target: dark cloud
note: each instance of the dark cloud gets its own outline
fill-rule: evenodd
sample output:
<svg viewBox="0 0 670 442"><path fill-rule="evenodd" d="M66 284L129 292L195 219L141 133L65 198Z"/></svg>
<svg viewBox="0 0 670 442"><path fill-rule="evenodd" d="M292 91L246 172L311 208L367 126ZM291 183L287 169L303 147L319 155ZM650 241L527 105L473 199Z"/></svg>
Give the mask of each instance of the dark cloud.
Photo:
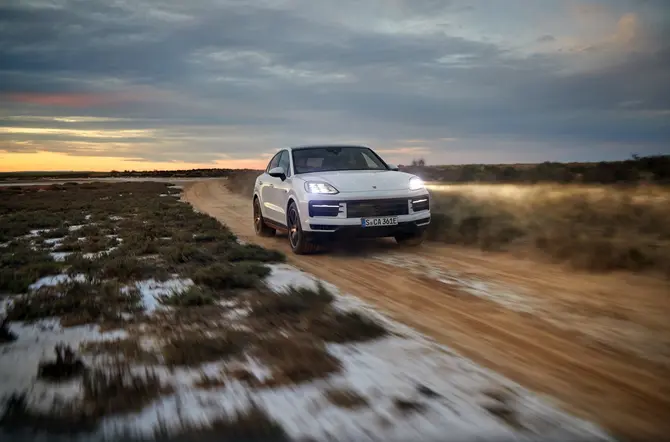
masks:
<svg viewBox="0 0 670 442"><path fill-rule="evenodd" d="M543 35L537 39L538 42L543 43L553 42L557 40L556 39L554 36L550 35Z"/></svg>
<svg viewBox="0 0 670 442"><path fill-rule="evenodd" d="M604 61L594 64L569 52L517 51L518 41L496 41L480 30L449 31L461 13L491 21L484 8L470 8L468 2L427 0L374 2L369 10L345 0L337 6L296 1L277 3L231 1L169 2L119 2L53 0L53 4L12 1L0 8L0 150L19 152L41 147L52 151L99 155L107 148L111 155L164 161L185 159L208 161L222 157L250 158L290 142L355 138L375 144L397 144L410 137L426 139L434 152L446 148L438 138L477 139L516 139L551 152L557 139L569 143L628 143L635 152L657 152L659 144L669 139L670 90L666 77L670 69L670 47L667 43L668 22L650 18L650 32L632 49L614 48ZM48 118L70 115L98 117L76 123ZM647 2L645 20L661 10L661 2ZM552 33L537 38L543 48L561 40ZM144 130L143 135L115 136L118 130ZM25 130L46 127L59 130L44 132Z"/></svg>

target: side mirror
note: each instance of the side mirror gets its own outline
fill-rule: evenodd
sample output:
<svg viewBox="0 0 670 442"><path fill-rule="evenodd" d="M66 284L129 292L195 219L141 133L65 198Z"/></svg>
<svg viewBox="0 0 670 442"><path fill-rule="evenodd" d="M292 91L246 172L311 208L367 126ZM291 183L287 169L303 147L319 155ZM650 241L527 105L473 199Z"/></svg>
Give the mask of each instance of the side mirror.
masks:
<svg viewBox="0 0 670 442"><path fill-rule="evenodd" d="M280 167L271 168L268 172L269 175L276 178L280 178L283 182L286 179L286 175L284 169Z"/></svg>
<svg viewBox="0 0 670 442"><path fill-rule="evenodd" d="M390 170L394 171L398 171L399 169L397 165L392 164L388 164Z"/></svg>

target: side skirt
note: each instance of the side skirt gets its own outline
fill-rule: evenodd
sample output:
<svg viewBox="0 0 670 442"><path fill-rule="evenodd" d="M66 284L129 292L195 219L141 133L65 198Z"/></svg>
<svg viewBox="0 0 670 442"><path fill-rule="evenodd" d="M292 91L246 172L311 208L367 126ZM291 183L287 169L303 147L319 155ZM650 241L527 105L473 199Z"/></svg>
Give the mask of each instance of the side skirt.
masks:
<svg viewBox="0 0 670 442"><path fill-rule="evenodd" d="M286 225L267 219L264 220L267 225L283 233L287 233L288 232L288 228Z"/></svg>

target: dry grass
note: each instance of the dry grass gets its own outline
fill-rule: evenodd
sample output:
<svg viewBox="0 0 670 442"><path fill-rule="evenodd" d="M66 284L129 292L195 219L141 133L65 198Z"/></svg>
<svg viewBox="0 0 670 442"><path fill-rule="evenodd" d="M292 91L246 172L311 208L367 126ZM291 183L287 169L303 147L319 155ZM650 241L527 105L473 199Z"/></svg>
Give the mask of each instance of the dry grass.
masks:
<svg viewBox="0 0 670 442"><path fill-rule="evenodd" d="M192 286L185 290L174 292L170 295L161 299L161 302L166 305L181 307L188 307L209 305L213 304L218 297L216 293L209 289L197 286Z"/></svg>
<svg viewBox="0 0 670 442"><path fill-rule="evenodd" d="M254 317L270 319L279 319L285 316L289 316L289 319L312 312L321 313L333 302L334 296L320 284L316 290L303 287L298 288L294 287L290 287L282 293L277 293L267 290L262 292L261 296L257 297L252 305L252 314Z"/></svg>
<svg viewBox="0 0 670 442"><path fill-rule="evenodd" d="M148 369L142 374L132 373L128 365L117 364L111 367L93 370L86 374L83 381L84 393L83 403L80 409L85 411L89 419L99 419L106 416L139 411L147 405L161 396L172 392L172 388L162 384L158 376Z"/></svg>
<svg viewBox="0 0 670 442"><path fill-rule="evenodd" d="M114 360L119 360L119 357L122 357L123 361L136 363L149 364L155 364L159 362L159 356L144 349L136 339L126 338L128 339L121 339L105 341L95 341L83 343L80 348L81 353L97 356L105 355Z"/></svg>
<svg viewBox="0 0 670 442"><path fill-rule="evenodd" d="M0 249L0 292L21 293L28 291L29 286L41 277L53 274L57 274L64 267L62 263L55 262L48 253L40 250L34 250L27 240L18 240L11 243L6 247Z"/></svg>
<svg viewBox="0 0 670 442"><path fill-rule="evenodd" d="M240 289L257 287L261 282L262 278L269 274L270 269L262 265L255 262L241 262L239 263L216 263L196 270L193 276L195 282L216 290L221 290Z"/></svg>
<svg viewBox="0 0 670 442"><path fill-rule="evenodd" d="M383 325L367 317L356 312L340 312L331 310L311 321L307 329L310 333L326 342L343 344L348 343L365 342L381 338L388 335L388 332Z"/></svg>
<svg viewBox="0 0 670 442"><path fill-rule="evenodd" d="M427 398L437 398L442 397L441 395L426 385L420 384L416 387L418 393Z"/></svg>
<svg viewBox="0 0 670 442"><path fill-rule="evenodd" d="M277 338L267 340L262 340L257 346L254 353L272 372L271 378L263 382L264 387L276 387L303 383L325 378L341 370L341 364L339 360L328 353L323 342L309 338L301 339L293 337Z"/></svg>
<svg viewBox="0 0 670 442"><path fill-rule="evenodd" d="M71 347L61 344L56 346L54 350L56 355L55 361L41 361L38 367L38 378L54 382L66 380L82 375L86 370L84 363Z"/></svg>
<svg viewBox="0 0 670 442"><path fill-rule="evenodd" d="M234 356L241 354L248 344L251 338L248 334L240 331L230 330L217 330L217 335L207 335L203 332L186 332L171 338L163 347L162 351L165 364L169 366L198 366L204 363L227 359Z"/></svg>
<svg viewBox="0 0 670 442"><path fill-rule="evenodd" d="M393 401L394 406L403 414L419 413L425 410L426 406L425 404L420 402L408 399L396 397Z"/></svg>
<svg viewBox="0 0 670 442"><path fill-rule="evenodd" d="M364 407L368 406L369 404L365 398L355 391L348 389L327 389L324 395L330 403L342 408L352 409Z"/></svg>
<svg viewBox="0 0 670 442"><path fill-rule="evenodd" d="M510 390L501 388L491 388L482 392L487 398L491 400L483 405L483 408L492 415L501 420L514 429L522 429L523 425L520 420L520 418L513 404L515 397L514 393Z"/></svg>
<svg viewBox="0 0 670 442"><path fill-rule="evenodd" d="M5 343L16 341L17 337L9 328L8 325L9 322L7 318L4 318L0 323L0 344Z"/></svg>
<svg viewBox="0 0 670 442"><path fill-rule="evenodd" d="M248 261L257 262L285 262L285 257L282 253L275 250L268 250L254 244L236 244L232 246L220 251L223 257L230 262Z"/></svg>
<svg viewBox="0 0 670 442"><path fill-rule="evenodd" d="M170 434L166 429L158 429L153 440L164 442L220 442L224 441L255 442L288 442L290 439L284 429L263 410L254 403L250 408L244 411L238 411L233 415L220 418L209 424L201 426L187 425L177 434Z"/></svg>
<svg viewBox="0 0 670 442"><path fill-rule="evenodd" d="M264 172L260 171L242 171L231 173L227 178L225 182L226 187L233 192L252 198L255 180L255 179Z"/></svg>
<svg viewBox="0 0 670 442"><path fill-rule="evenodd" d="M576 267L595 271L616 270L655 270L670 273L670 222L670 192L662 188L649 188L621 189L613 187L592 187L565 185L442 185L431 189L433 200L433 216L428 235L429 239L451 243L478 247L487 250L508 250L545 255L560 262L568 262Z"/></svg>
<svg viewBox="0 0 670 442"><path fill-rule="evenodd" d="M27 429L31 431L45 431L49 434L63 434L78 435L95 430L101 419L107 416L120 415L139 411L160 397L172 393L172 388L162 384L157 375L150 370L146 370L143 374L132 373L128 365L116 365L103 369L85 370L82 377L83 397L74 403L55 407L47 411L37 411L29 407L25 394L15 394L6 401L4 414L0 419L0 428L10 430Z"/></svg>
<svg viewBox="0 0 670 442"><path fill-rule="evenodd" d="M332 343L350 343L370 341L388 335L386 328L381 324L367 317L356 312L346 312L340 311L333 307L334 295L327 290L323 285L319 284L316 289L290 287L282 293L275 293L268 290L258 292L251 300L251 321L258 327L277 329L298 336L307 336L320 341Z"/></svg>
<svg viewBox="0 0 670 442"><path fill-rule="evenodd" d="M11 321L32 321L52 317L60 317L62 326L72 326L98 322L122 322L122 313L136 313L142 311L141 298L138 292L133 289L125 289L117 283L111 282L92 283L88 282L70 282L54 286L44 286L31 295L16 299L8 311L7 318Z"/></svg>
<svg viewBox="0 0 670 442"><path fill-rule="evenodd" d="M196 388L208 390L213 389L221 388L225 386L225 381L219 377L215 377L209 376L203 373L197 381L193 384Z"/></svg>

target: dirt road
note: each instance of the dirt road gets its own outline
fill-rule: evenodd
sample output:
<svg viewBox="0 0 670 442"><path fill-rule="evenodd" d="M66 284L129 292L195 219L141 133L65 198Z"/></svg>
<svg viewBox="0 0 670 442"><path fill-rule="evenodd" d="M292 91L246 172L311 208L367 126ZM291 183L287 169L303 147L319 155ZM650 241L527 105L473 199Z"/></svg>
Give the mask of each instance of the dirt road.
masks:
<svg viewBox="0 0 670 442"><path fill-rule="evenodd" d="M329 253L305 257L291 254L285 237L263 238L255 236L251 219L251 200L230 193L224 186L225 181L206 181L186 184L184 197L199 210L210 214L231 228L241 239L286 252L292 264L374 305L388 314L467 356L533 390L556 398L566 410L599 423L618 437L627 440L666 440L670 434L670 326L670 301L667 282L647 276L578 274L556 266L519 260L504 254L489 254L428 243L417 250L401 250L392 241L380 240L367 242Z"/></svg>

